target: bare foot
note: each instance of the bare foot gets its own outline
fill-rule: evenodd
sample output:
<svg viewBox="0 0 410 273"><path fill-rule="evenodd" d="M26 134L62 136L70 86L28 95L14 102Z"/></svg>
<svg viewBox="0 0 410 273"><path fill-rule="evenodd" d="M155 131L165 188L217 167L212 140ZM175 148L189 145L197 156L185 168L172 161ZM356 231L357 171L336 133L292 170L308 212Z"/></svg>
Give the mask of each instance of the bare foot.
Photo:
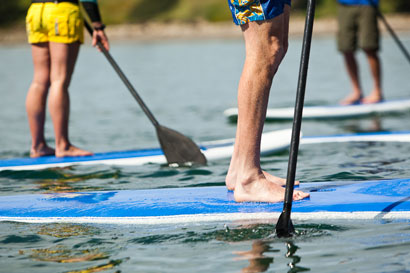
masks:
<svg viewBox="0 0 410 273"><path fill-rule="evenodd" d="M265 171L262 171L266 179L271 182L277 185L281 186L285 186L286 184L286 179L275 176ZM232 191L235 189L236 179L236 175L228 174L226 177L225 182L227 189ZM295 181L294 185L299 185L300 183L299 181Z"/></svg>
<svg viewBox="0 0 410 273"><path fill-rule="evenodd" d="M236 179L236 173L234 176L233 174L228 172L228 173L225 179L225 183L228 190L233 191L235 189Z"/></svg>
<svg viewBox="0 0 410 273"><path fill-rule="evenodd" d="M362 99L362 96L355 93L351 93L341 101L340 102L341 105L349 105L360 104Z"/></svg>
<svg viewBox="0 0 410 273"><path fill-rule="evenodd" d="M286 184L286 178L281 178L273 175L265 171L262 171L266 178L267 179L272 182L276 184L281 186L285 186ZM300 183L300 181L296 181L295 180L294 185L299 185Z"/></svg>
<svg viewBox="0 0 410 273"><path fill-rule="evenodd" d="M240 202L264 202L275 203L280 202L284 200L284 196L285 190L283 187L271 182L265 178L263 174L261 174L256 177L250 180L246 181L238 182L235 188L234 195L235 201ZM293 191L293 200L300 200L309 197L309 193L305 193L300 191Z"/></svg>
<svg viewBox="0 0 410 273"><path fill-rule="evenodd" d="M383 97L381 96L379 92L373 91L370 95L363 98L362 103L367 104L379 103L379 102L383 101Z"/></svg>
<svg viewBox="0 0 410 273"><path fill-rule="evenodd" d="M42 144L38 146L40 147L32 147L30 151L30 156L31 158L35 158L45 156L53 155L55 154L55 150L54 149L50 147L45 144Z"/></svg>
<svg viewBox="0 0 410 273"><path fill-rule="evenodd" d="M68 147L64 149L60 149L56 148L56 154L55 152L56 157L60 157L75 156L87 156L92 155L94 154L88 151L84 150L83 150L72 145L69 145Z"/></svg>

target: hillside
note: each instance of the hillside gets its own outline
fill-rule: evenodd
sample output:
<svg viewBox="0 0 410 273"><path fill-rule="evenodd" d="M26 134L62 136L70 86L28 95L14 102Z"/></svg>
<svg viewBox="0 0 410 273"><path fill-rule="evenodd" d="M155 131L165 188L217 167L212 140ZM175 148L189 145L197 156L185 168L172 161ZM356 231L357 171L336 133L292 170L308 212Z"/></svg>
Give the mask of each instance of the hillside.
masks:
<svg viewBox="0 0 410 273"><path fill-rule="evenodd" d="M99 0L100 9L105 22L108 24L125 24L134 23L157 22L157 23L170 22L188 23L193 22L222 22L231 20L230 12L227 6L227 0L202 0L200 1L186 0ZM25 13L31 2L30 0L3 0L0 6L0 25L2 28L12 26L16 24L24 24ZM406 13L410 13L410 0L380 0L382 11L388 13L393 12ZM317 10L316 14L318 18L325 17L334 17L336 10L336 0L317 0ZM294 14L302 13L306 5L306 0L292 0L292 9Z"/></svg>

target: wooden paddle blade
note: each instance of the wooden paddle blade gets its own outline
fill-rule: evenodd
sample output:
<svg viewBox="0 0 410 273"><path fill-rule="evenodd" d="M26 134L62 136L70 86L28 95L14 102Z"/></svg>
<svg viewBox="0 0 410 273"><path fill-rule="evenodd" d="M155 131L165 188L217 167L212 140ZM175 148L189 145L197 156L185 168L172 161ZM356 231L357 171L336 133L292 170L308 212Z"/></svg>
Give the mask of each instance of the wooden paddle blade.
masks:
<svg viewBox="0 0 410 273"><path fill-rule="evenodd" d="M286 216L286 214L282 212L280 216L276 225L276 233L278 237L292 237L295 232L295 230L292 222L290 218Z"/></svg>
<svg viewBox="0 0 410 273"><path fill-rule="evenodd" d="M189 138L185 136L180 133L168 128L161 126L156 126L157 134L160 144L169 165L170 164L175 163L179 165L184 165L190 163L205 165L207 162L206 158L197 145Z"/></svg>

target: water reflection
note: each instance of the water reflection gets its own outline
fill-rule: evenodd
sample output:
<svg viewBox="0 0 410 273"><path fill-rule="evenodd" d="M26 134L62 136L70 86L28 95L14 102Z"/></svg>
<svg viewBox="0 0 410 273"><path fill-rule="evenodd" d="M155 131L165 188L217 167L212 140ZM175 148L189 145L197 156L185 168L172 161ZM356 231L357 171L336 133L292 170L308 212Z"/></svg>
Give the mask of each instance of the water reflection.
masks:
<svg viewBox="0 0 410 273"><path fill-rule="evenodd" d="M283 268L284 258L291 261L287 265L289 268L288 272L297 272L310 271L309 268L298 266L302 258L295 254L299 248L292 240L282 240L277 238L275 232L275 226L271 224L271 220L258 220L244 221L242 220L235 222L236 228L229 228L227 225L223 231L214 232L215 239L227 242L251 242L251 249L246 251L234 251L233 253L238 256L234 260L248 260L249 265L243 268L240 272L266 272L274 262L274 257L266 253L279 253L281 252L277 245L279 243L284 243L286 248L286 253L282 256L277 257L277 268ZM309 226L305 225L298 225L295 235L297 237L311 237L322 236L327 234L326 230L340 229L336 226L316 225Z"/></svg>
<svg viewBox="0 0 410 273"><path fill-rule="evenodd" d="M247 251L239 251L234 253L239 256L238 260L246 259L249 261L249 265L241 270L241 272L248 273L252 272L253 273L265 272L269 269L270 265L274 263L274 258L265 255L265 253L270 252L280 252L280 250L272 248L270 245L273 241L255 240L252 244L251 250ZM288 272L290 273L299 272L310 271L310 269L305 267L297 266L301 261L301 257L295 254L299 248L299 247L292 242L294 241L285 241L286 248L286 252L285 257L292 260L288 264L289 269Z"/></svg>
<svg viewBox="0 0 410 273"><path fill-rule="evenodd" d="M86 242L78 243L74 246L70 246L66 239L77 240L75 239L86 238L101 234L101 230L98 228L93 226L73 224L51 224L46 225L36 226L30 227L40 236L45 236L58 239L52 242L50 246L43 248L35 248L19 250L19 255L27 257L35 261L54 263L73 264L86 267L84 269L67 272L99 272L112 269L122 263L125 259L118 259L114 260L110 259L112 249L107 248L101 240L97 245L90 244L90 241ZM89 266L89 263L94 261L101 264Z"/></svg>
<svg viewBox="0 0 410 273"><path fill-rule="evenodd" d="M356 119L350 120L344 124L342 125L343 129L349 132L358 133L374 132L385 131L385 129L383 129L381 117L377 116L375 116L368 119Z"/></svg>
<svg viewBox="0 0 410 273"><path fill-rule="evenodd" d="M296 252L299 247L295 245L292 241L287 241L286 244L287 250L286 257L292 259L292 260L288 265L290 268L289 273L299 272L310 271L310 269L305 267L298 266L297 264L300 263L301 259L301 257L297 255L295 255Z"/></svg>
<svg viewBox="0 0 410 273"><path fill-rule="evenodd" d="M87 173L83 173L79 174L72 172L76 169L72 167L66 167L62 168L56 168L48 169L47 172L54 174L54 177L32 177L35 179L34 184L36 184L37 188L47 193L48 192L60 193L63 192L75 192L82 191L99 190L104 189L100 186L94 185L84 185L87 181L98 180L116 179L120 178L122 174L117 170L113 170L95 171ZM35 172L32 173L35 175Z"/></svg>
<svg viewBox="0 0 410 273"><path fill-rule="evenodd" d="M265 252L272 251L269 245L265 242L261 240L257 240L252 243L252 249L248 251L241 251L234 253L242 257L238 260L245 259L249 260L249 265L240 271L245 273L251 272L264 272L268 270L269 266L273 263L274 259L273 257L269 257L264 255Z"/></svg>

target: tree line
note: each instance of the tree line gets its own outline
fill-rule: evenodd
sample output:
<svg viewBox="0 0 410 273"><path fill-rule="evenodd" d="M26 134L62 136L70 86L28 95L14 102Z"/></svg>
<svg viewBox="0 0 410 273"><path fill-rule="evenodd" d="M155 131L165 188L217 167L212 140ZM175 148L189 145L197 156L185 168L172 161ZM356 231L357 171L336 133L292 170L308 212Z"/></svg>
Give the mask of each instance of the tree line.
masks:
<svg viewBox="0 0 410 273"><path fill-rule="evenodd" d="M173 21L184 22L193 22L204 21L211 22L230 21L231 17L230 12L227 6L226 0L202 0L200 1L186 0L99 0L100 9L105 22L109 24L134 23L142 23L150 21L163 22ZM2 0L0 7L0 27L6 27L17 24L24 24L24 20L26 12L31 2L30 0ZM408 13L410 16L410 0L380 0L382 12L389 13ZM337 0L317 0L317 17L326 17L335 16L337 8ZM292 12L298 14L303 14L307 0L292 0Z"/></svg>

